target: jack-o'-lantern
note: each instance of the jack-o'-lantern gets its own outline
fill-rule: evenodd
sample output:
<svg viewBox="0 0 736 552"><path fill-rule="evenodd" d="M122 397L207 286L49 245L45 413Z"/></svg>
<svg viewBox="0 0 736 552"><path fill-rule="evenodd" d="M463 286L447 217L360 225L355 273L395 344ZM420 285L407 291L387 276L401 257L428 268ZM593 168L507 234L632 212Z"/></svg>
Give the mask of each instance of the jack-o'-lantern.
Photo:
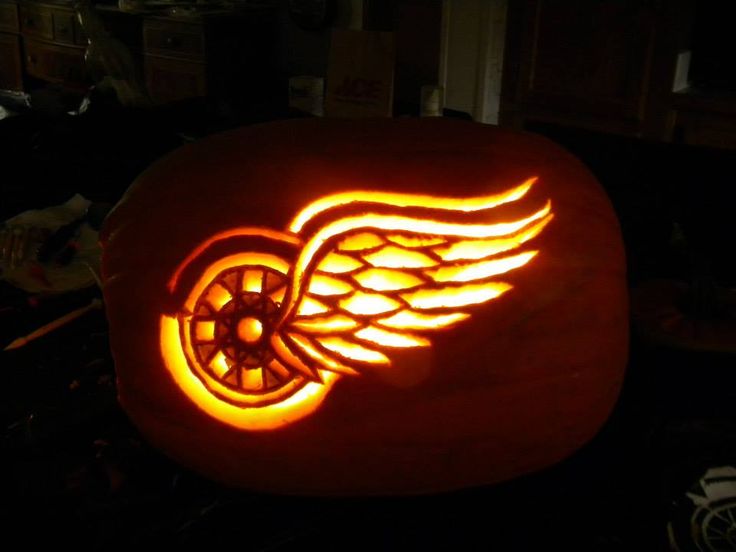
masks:
<svg viewBox="0 0 736 552"><path fill-rule="evenodd" d="M219 134L178 150L143 173L109 217L103 230L105 294L121 404L145 435L169 455L213 478L239 486L272 492L330 494L387 494L433 492L495 482L544 467L567 456L590 438L605 420L617 397L627 353L627 322L624 259L617 221L604 193L586 169L568 153L541 137L476 124L441 120L332 121L315 119L272 123Z"/></svg>

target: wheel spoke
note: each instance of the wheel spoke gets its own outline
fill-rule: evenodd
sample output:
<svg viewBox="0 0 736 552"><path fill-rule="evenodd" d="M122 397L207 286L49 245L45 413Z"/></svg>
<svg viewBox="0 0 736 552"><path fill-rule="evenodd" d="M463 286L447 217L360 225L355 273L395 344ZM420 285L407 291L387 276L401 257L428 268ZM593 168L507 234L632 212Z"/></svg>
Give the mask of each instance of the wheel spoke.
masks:
<svg viewBox="0 0 736 552"><path fill-rule="evenodd" d="M256 395L266 392L275 392L289 383L297 376L286 366L275 360L268 336L273 329L279 308L276 302L282 301L286 291L286 275L271 269L255 266L247 266L230 269L214 279L204 292L194 307L195 312L189 326L190 339L195 350L198 361L207 372L219 382L243 393ZM262 333L250 338L240 331L241 322L249 317L261 323Z"/></svg>

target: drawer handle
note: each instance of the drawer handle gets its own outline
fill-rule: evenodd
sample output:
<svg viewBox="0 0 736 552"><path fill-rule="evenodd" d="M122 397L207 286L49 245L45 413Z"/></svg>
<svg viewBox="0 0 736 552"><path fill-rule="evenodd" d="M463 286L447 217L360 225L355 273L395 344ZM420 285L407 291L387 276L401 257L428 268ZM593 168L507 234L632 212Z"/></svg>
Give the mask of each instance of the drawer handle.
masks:
<svg viewBox="0 0 736 552"><path fill-rule="evenodd" d="M28 27L34 27L35 25L35 21L32 19L31 18L27 18L25 21L25 26Z"/></svg>
<svg viewBox="0 0 736 552"><path fill-rule="evenodd" d="M181 40L176 37L167 37L165 40L165 45L172 48L177 48L181 46Z"/></svg>
<svg viewBox="0 0 736 552"><path fill-rule="evenodd" d="M58 32L62 34L66 34L68 32L68 28L64 26L58 27Z"/></svg>
<svg viewBox="0 0 736 552"><path fill-rule="evenodd" d="M35 65L37 61L36 57L31 55L27 56L28 63L31 65Z"/></svg>

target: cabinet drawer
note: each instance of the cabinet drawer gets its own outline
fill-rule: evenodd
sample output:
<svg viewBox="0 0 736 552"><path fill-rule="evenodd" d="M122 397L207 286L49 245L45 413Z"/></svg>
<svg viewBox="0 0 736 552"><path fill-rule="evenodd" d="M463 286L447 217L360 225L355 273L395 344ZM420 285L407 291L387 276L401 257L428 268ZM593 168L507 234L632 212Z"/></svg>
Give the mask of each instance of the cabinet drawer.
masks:
<svg viewBox="0 0 736 552"><path fill-rule="evenodd" d="M26 69L29 75L52 82L58 82L71 85L83 85L87 82L86 68L84 58L84 49L54 45L36 41L29 39L25 39Z"/></svg>
<svg viewBox="0 0 736 552"><path fill-rule="evenodd" d="M204 63L163 58L152 56L145 56L145 68L146 86L151 97L155 102L162 103L190 98L205 96L207 92L206 75L206 69Z"/></svg>
<svg viewBox="0 0 736 552"><path fill-rule="evenodd" d="M143 36L145 53L173 57L199 59L204 58L204 38L201 25L175 22L153 20L144 22Z"/></svg>
<svg viewBox="0 0 736 552"><path fill-rule="evenodd" d="M0 3L0 31L18 32L19 28L17 10L16 4L4 3Z"/></svg>
<svg viewBox="0 0 736 552"><path fill-rule="evenodd" d="M73 12L54 11L52 15L53 21L54 40L57 42L71 45L75 44L75 18Z"/></svg>
<svg viewBox="0 0 736 552"><path fill-rule="evenodd" d="M23 6L20 9L20 19L21 29L24 35L53 40L53 25L51 11L33 7Z"/></svg>
<svg viewBox="0 0 736 552"><path fill-rule="evenodd" d="M18 36L13 34L0 33L0 90L11 90L18 91L23 89L21 58L20 40Z"/></svg>

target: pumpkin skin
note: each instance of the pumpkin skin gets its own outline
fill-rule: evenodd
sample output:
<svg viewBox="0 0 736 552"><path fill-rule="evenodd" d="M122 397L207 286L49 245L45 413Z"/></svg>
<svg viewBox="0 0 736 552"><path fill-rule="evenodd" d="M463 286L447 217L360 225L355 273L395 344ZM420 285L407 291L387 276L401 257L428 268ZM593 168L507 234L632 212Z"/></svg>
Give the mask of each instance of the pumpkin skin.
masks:
<svg viewBox="0 0 736 552"><path fill-rule="evenodd" d="M617 400L627 357L628 321L624 253L617 219L604 192L586 168L566 151L540 136L448 119L348 120L303 119L248 127L216 135L177 150L141 175L109 216L102 231L104 292L121 405L150 442L181 463L225 484L266 492L327 495L377 495L431 493L499 482L546 467L570 455L595 435ZM271 430L250 430L235 427L206 413L178 386L164 362L160 342L162 317L180 310L186 289L170 291L172 275L199 244L216 234L242 225L283 230L298 211L317 198L354 189L461 198L502 192L534 176L537 180L520 203L504 206L504 216L520 218L550 199L554 218L531 242L538 255L506 278L514 287L500 298L472 309L471 318L431 335L431 346L402 352L398 367L339 378L311 414ZM225 243L204 254L207 262L243 245ZM195 279L204 265L195 258L189 270Z"/></svg>

